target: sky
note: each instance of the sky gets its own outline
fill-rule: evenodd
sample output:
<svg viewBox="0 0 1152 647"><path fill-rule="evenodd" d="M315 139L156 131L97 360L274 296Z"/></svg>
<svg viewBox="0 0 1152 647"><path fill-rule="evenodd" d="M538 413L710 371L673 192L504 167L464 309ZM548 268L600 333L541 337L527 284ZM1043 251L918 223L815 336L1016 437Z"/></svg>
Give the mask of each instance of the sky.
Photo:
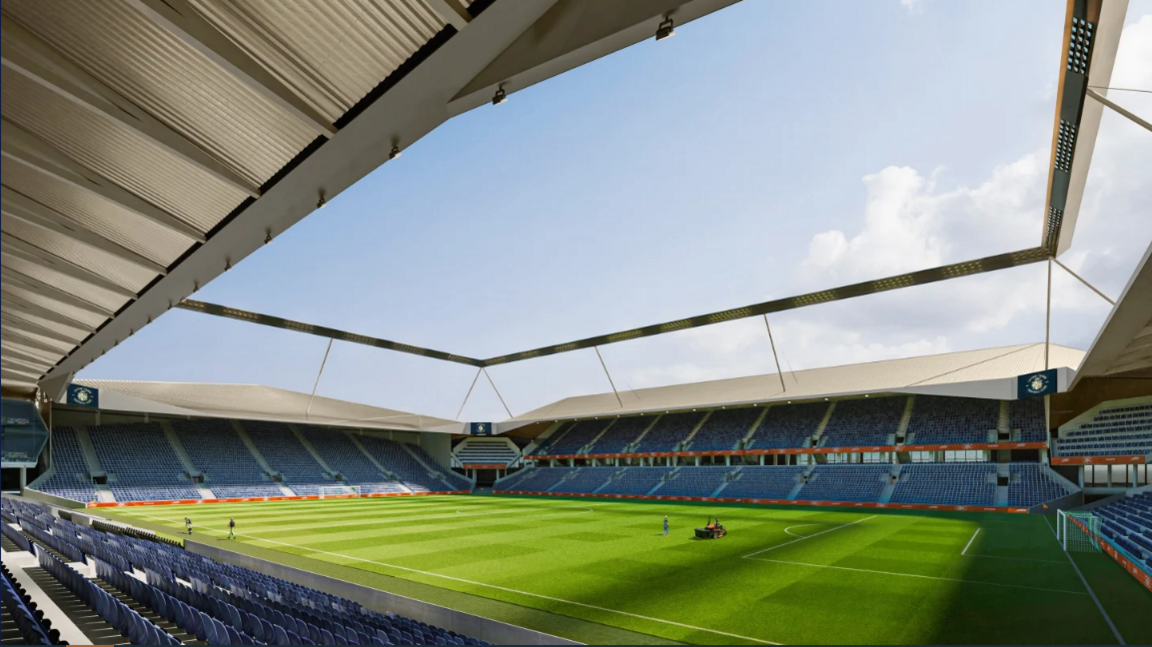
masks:
<svg viewBox="0 0 1152 647"><path fill-rule="evenodd" d="M657 43L651 39L452 119L197 293L201 300L476 357L487 357L1040 245L1064 14L1063 3L919 0L778 2L747 0L676 29L676 37ZM1044 341L1046 265L1035 265L773 315L773 332L785 371ZM80 378L260 384L307 392L314 388L327 340L173 309L83 371ZM1060 259L1114 299L1152 241L1152 135L1106 109L1072 246ZM748 319L603 347L604 360L621 390L776 372L762 319ZM316 389L319 395L454 419L477 371L467 367L336 341ZM592 349L491 368L491 376L514 416L570 396L609 391L609 384ZM1058 269L1053 280L1052 342L1087 350L1111 308L1107 303ZM1111 86L1152 91L1152 0L1131 0ZM458 419L493 422L509 416L483 377ZM1111 92L1109 97L1146 119L1152 118L1152 93Z"/></svg>

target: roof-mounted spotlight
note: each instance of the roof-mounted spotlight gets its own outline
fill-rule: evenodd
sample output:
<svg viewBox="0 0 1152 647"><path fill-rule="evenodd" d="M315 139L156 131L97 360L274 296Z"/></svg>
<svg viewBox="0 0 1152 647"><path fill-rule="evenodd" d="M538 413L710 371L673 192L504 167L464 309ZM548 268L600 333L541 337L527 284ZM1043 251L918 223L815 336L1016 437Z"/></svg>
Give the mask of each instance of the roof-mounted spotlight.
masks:
<svg viewBox="0 0 1152 647"><path fill-rule="evenodd" d="M675 35L674 26L674 20L670 17L666 17L659 25L656 33L655 40L660 41L671 37Z"/></svg>
<svg viewBox="0 0 1152 647"><path fill-rule="evenodd" d="M400 157L402 154L401 150L398 145L394 144L389 154L389 160L393 160Z"/></svg>
<svg viewBox="0 0 1152 647"><path fill-rule="evenodd" d="M316 209L320 209L324 208L327 204L324 191L320 189L318 196L318 201L316 205Z"/></svg>
<svg viewBox="0 0 1152 647"><path fill-rule="evenodd" d="M266 245L272 242L273 238L272 234L272 230L269 228L270 229L266 229L266 236L264 240L264 244Z"/></svg>
<svg viewBox="0 0 1152 647"><path fill-rule="evenodd" d="M498 88L492 100L492 105L499 105L507 101L507 94L502 84Z"/></svg>
<svg viewBox="0 0 1152 647"><path fill-rule="evenodd" d="M230 271L232 269L232 265L230 261L230 259L226 258L226 262L224 270L226 272Z"/></svg>

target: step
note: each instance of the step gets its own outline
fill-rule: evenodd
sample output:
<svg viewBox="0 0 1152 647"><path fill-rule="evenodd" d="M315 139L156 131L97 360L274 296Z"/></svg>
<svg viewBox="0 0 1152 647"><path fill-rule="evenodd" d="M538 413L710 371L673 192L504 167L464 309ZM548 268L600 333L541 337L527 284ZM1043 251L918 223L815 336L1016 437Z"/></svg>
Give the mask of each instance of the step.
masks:
<svg viewBox="0 0 1152 647"><path fill-rule="evenodd" d="M1004 507L1008 505L1009 486L997 486L996 489L994 503L995 506Z"/></svg>
<svg viewBox="0 0 1152 647"><path fill-rule="evenodd" d="M181 627L161 616L153 610L148 608L141 603L121 592L108 583L96 577L92 582L147 620L183 643L197 642L196 636L189 634Z"/></svg>
<svg viewBox="0 0 1152 647"><path fill-rule="evenodd" d="M814 440L813 446L817 446L816 445L822 437L831 418L835 409L837 403L836 401L832 401L812 437L813 442Z"/></svg>
<svg viewBox="0 0 1152 647"><path fill-rule="evenodd" d="M615 425L619 418L614 419L594 437L592 441L582 448L578 453L591 453L591 450L600 439L602 437Z"/></svg>
<svg viewBox="0 0 1152 647"><path fill-rule="evenodd" d="M297 496L295 492L290 489L287 485L281 484L276 484L284 496L294 497Z"/></svg>
<svg viewBox="0 0 1152 647"><path fill-rule="evenodd" d="M42 568L38 567L25 569L25 571L48 598L75 626L93 645L127 644L127 637L116 629Z"/></svg>
<svg viewBox="0 0 1152 647"><path fill-rule="evenodd" d="M320 455L315 448L299 429L295 424L287 424L288 427L309 453L318 463L329 476L334 475L338 472L332 469Z"/></svg>
<svg viewBox="0 0 1152 647"><path fill-rule="evenodd" d="M900 421L894 438L898 441L905 438L907 434L907 429L910 423L912 417L916 395L910 395L907 400L905 408Z"/></svg>
<svg viewBox="0 0 1152 647"><path fill-rule="evenodd" d="M765 406L759 416L758 416L740 442L740 446L744 446L748 443L759 428L766 417L771 407L772 406Z"/></svg>
<svg viewBox="0 0 1152 647"><path fill-rule="evenodd" d="M1010 401L1001 401L997 427L998 434L1010 432Z"/></svg>
<svg viewBox="0 0 1152 647"><path fill-rule="evenodd" d="M790 491L786 498L790 500L795 500L799 495L805 483L800 482Z"/></svg>
<svg viewBox="0 0 1152 647"><path fill-rule="evenodd" d="M456 487L439 470L430 466L415 452L410 448L408 443L399 442L398 444L427 471L429 475L450 487Z"/></svg>
<svg viewBox="0 0 1152 647"><path fill-rule="evenodd" d="M699 431L706 423L712 414L712 410L706 413L706 414L691 431L687 437L680 443L681 447L681 452L691 446L692 441Z"/></svg>
<svg viewBox="0 0 1152 647"><path fill-rule="evenodd" d="M197 485L196 488L202 500L216 500L217 498L210 488L204 485Z"/></svg>
<svg viewBox="0 0 1152 647"><path fill-rule="evenodd" d="M232 419L231 423L234 429L255 460L267 474L271 475L277 473L270 465L254 443L243 427L239 420Z"/></svg>
<svg viewBox="0 0 1152 647"><path fill-rule="evenodd" d="M878 502L884 504L888 503L890 500L895 488L894 484L889 483L882 491L879 497Z"/></svg>
<svg viewBox="0 0 1152 647"><path fill-rule="evenodd" d="M376 468L381 474L381 476L398 483L403 490L410 493L411 491L402 481L398 475L384 467L363 445L355 435L345 430L345 434L351 442Z"/></svg>
<svg viewBox="0 0 1152 647"><path fill-rule="evenodd" d="M635 448L639 447L645 437L655 426L664 414L658 414L634 441L625 447L624 451L627 453L635 450Z"/></svg>
<svg viewBox="0 0 1152 647"><path fill-rule="evenodd" d="M114 503L116 500L108 485L94 485L97 501L107 503Z"/></svg>
<svg viewBox="0 0 1152 647"><path fill-rule="evenodd" d="M159 423L168 441L187 473L191 476L196 476L202 473L195 465L192 459L186 450L171 424L169 420L161 420Z"/></svg>
<svg viewBox="0 0 1152 647"><path fill-rule="evenodd" d="M75 426L74 431L89 469L90 474L103 474L104 472L94 448L93 444L85 426Z"/></svg>

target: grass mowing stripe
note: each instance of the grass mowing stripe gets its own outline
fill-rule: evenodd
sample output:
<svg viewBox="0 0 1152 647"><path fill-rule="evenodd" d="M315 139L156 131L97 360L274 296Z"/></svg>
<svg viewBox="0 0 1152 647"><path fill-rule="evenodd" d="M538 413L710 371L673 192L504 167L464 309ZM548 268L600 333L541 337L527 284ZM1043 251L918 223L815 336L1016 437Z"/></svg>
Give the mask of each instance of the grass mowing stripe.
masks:
<svg viewBox="0 0 1152 647"><path fill-rule="evenodd" d="M779 643L745 636L627 612L513 589L395 565L293 544L260 538L249 534L237 533L237 536L246 537L255 540L371 564L418 574L501 591L590 609L678 627L767 645L782 645ZM168 519L145 514L137 514L142 517L152 518L171 523ZM227 533L209 528L208 532Z"/></svg>
<svg viewBox="0 0 1152 647"><path fill-rule="evenodd" d="M783 543L744 556L744 559L752 558L757 555L808 539L853 525L875 518L876 514L872 516L835 527L812 535L804 536L798 539Z"/></svg>
<svg viewBox="0 0 1152 647"><path fill-rule="evenodd" d="M1084 586L1113 633L1120 645L1126 645L1126 643L1106 611L1070 554L1065 550L1065 554L1072 565Z"/></svg>
<svg viewBox="0 0 1152 647"><path fill-rule="evenodd" d="M830 565L826 565L778 560L764 558L744 557L756 561L818 568L831 569L896 576L974 584L1013 588L1076 595L1089 595L1084 592L1045 588L1020 585L999 583L976 580L967 580L952 578L866 569Z"/></svg>
<svg viewBox="0 0 1152 647"><path fill-rule="evenodd" d="M979 532L980 532L981 528L977 528L968 543L963 550L961 554L962 556L966 555L968 550L971 546Z"/></svg>

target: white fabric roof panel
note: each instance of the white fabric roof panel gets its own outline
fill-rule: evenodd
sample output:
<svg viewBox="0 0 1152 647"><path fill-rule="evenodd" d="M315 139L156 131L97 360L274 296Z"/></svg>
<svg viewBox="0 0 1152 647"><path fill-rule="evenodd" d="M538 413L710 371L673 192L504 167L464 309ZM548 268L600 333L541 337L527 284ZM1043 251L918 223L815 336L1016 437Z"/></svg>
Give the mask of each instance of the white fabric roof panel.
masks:
<svg viewBox="0 0 1152 647"><path fill-rule="evenodd" d="M313 399L309 394L270 387L251 385L95 380L79 380L75 383L100 390L101 409L159 413L171 413L175 407L186 415L246 419L257 419L369 429L428 430L449 425L460 426L455 421L317 396ZM131 401L117 399L117 395L127 396Z"/></svg>
<svg viewBox="0 0 1152 647"><path fill-rule="evenodd" d="M1009 379L1044 368L1043 343L1014 346L798 371L784 374L786 391L782 390L779 377L775 374L761 375L620 392L623 408L611 392L593 395L568 398L515 417L509 423L565 419L701 407L708 407L891 392L915 392L918 388L934 385L957 385L956 394L962 395L964 383ZM1053 344L1050 348L1050 367L1078 368L1085 352Z"/></svg>

